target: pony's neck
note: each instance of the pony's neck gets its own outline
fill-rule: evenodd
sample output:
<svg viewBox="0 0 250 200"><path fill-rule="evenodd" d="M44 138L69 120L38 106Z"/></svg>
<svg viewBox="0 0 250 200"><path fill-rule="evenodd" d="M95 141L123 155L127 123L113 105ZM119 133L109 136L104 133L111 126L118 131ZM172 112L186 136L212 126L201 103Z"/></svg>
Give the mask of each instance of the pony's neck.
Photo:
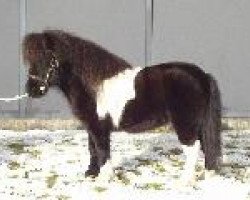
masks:
<svg viewBox="0 0 250 200"><path fill-rule="evenodd" d="M69 63L65 63L67 64L62 65L60 70L59 75L58 87L63 93L70 102L71 102L71 98L73 93L77 93L80 95L84 95L84 92L86 92L92 96L93 96L94 98L96 89L95 89L94 85L91 85L90 82L86 81L83 76L82 77L80 73L76 73L73 66L72 67Z"/></svg>
<svg viewBox="0 0 250 200"><path fill-rule="evenodd" d="M62 66L62 72L60 75L60 86L64 93L68 93L72 84L78 84L80 88L92 93L96 91L99 85L104 81L113 77L127 69L131 69L132 67L131 65L121 58L111 53L105 49L92 42L87 40L83 40L79 38L71 36L70 41L69 50L70 54L64 56L67 58L67 62Z"/></svg>
<svg viewBox="0 0 250 200"><path fill-rule="evenodd" d="M96 44L90 41L86 40L82 40L74 47L71 60L74 73L82 79L84 79L83 81L87 82L91 85L99 85L103 81L112 77L127 69L133 67L129 63Z"/></svg>
<svg viewBox="0 0 250 200"><path fill-rule="evenodd" d="M70 93L73 81L73 80L78 81L78 78L73 76L72 70L70 66L71 65L65 64L63 65L61 65L60 68L58 78L58 86L60 90L64 93L67 98L69 98Z"/></svg>

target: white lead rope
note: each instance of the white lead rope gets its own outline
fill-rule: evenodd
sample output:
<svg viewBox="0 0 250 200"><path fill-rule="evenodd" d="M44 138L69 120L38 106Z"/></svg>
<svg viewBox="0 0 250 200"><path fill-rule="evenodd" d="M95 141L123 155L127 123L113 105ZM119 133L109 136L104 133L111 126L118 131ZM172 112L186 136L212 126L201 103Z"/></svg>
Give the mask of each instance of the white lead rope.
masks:
<svg viewBox="0 0 250 200"><path fill-rule="evenodd" d="M18 96L20 95L17 95L12 98L0 98L0 101L10 102L11 101L16 101L23 98L28 97L28 95L26 92L25 94Z"/></svg>

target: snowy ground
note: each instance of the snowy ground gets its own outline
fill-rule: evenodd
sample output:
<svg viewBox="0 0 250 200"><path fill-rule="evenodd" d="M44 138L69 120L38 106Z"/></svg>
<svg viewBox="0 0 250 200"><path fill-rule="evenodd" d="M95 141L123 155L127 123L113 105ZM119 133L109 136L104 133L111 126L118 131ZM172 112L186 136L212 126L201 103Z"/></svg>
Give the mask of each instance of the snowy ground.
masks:
<svg viewBox="0 0 250 200"><path fill-rule="evenodd" d="M35 130L26 132L0 131L0 200L26 199L31 200L35 199L64 200L72 199L74 200L111 199L122 200L173 199L198 200L215 198L218 199L237 200L250 199L250 131L229 131L223 133L223 143L224 165L219 175L215 175L204 179L203 157L201 153L199 163L196 168L196 183L192 186L180 189L176 188L173 183L178 179L182 171L184 158L181 151L180 146L174 134L159 134L151 133L135 135L129 135L125 133L113 133L112 138L112 155L116 165L112 178L110 182L93 181L84 177L84 172L88 164L89 156L87 145L87 134L83 131L58 131L52 132L46 131Z"/></svg>

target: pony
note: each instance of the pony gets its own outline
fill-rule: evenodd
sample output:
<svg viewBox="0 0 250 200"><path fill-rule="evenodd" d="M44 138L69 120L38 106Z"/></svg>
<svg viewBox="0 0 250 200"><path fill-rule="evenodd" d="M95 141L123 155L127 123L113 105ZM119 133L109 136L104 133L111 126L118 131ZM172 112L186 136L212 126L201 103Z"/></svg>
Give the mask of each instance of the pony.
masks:
<svg viewBox="0 0 250 200"><path fill-rule="evenodd" d="M194 64L182 62L168 62L145 67L133 67L122 58L112 53L95 43L70 33L60 30L45 30L27 34L23 41L23 54L24 60L28 67L28 76L26 87L28 95L33 98L38 98L44 96L52 86L62 91L71 107L74 114L83 124L86 128L88 133L88 145L90 156L90 162L84 175L94 177L98 176L102 167L111 159L110 146L110 135L112 131L125 131L131 133L138 133L171 123L183 148L186 159L183 177L189 178L193 173L200 149L204 153L205 161L205 169L210 170L218 170L221 163L221 98L217 82L210 73L206 73Z"/></svg>

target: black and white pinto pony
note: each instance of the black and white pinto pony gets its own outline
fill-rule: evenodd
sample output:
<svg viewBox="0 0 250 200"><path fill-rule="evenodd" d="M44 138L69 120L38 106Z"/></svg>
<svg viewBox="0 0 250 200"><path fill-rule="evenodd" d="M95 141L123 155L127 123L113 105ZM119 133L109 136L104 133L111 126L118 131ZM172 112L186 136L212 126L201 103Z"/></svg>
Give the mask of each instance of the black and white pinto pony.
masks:
<svg viewBox="0 0 250 200"><path fill-rule="evenodd" d="M23 53L24 59L28 65L29 73L26 88L30 97L43 97L51 87L56 87L64 93L75 115L86 127L88 131L88 141L90 156L90 163L85 175L95 177L99 175L101 167L110 162L110 135L111 131L121 130L134 133L148 130L171 122L183 147L186 158L182 180L192 179L200 148L205 156L205 169L210 170L217 170L220 165L222 153L221 148L221 106L220 93L216 82L210 74L206 73L194 64L179 62L164 63L144 68L137 67L133 68L129 63L92 42L59 30L45 30L45 32L28 34L23 41Z"/></svg>

